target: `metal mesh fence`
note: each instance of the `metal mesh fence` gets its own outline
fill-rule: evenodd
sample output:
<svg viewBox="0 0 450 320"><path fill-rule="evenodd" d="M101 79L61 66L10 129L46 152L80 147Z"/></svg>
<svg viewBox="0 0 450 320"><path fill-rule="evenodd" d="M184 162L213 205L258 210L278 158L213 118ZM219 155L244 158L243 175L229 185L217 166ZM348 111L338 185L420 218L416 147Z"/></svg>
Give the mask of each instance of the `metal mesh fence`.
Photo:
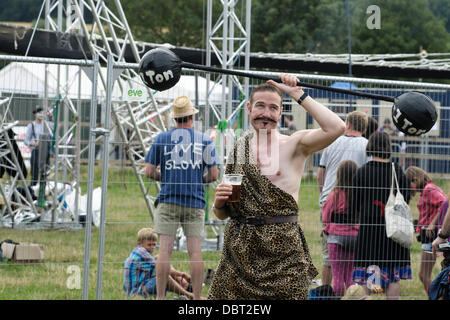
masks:
<svg viewBox="0 0 450 320"><path fill-rule="evenodd" d="M64 61L54 65L55 60L43 60L38 58L4 57L0 60L1 78L0 82L2 151L1 168L1 209L0 218L2 251L0 295L5 299L81 299L84 252L85 248L83 222L86 214L87 178L86 162L87 156L86 148L89 134L89 118L92 96L90 81L82 67L92 74L92 62Z"/></svg>
<svg viewBox="0 0 450 320"><path fill-rule="evenodd" d="M30 173L25 179L5 173L2 177L1 241L8 239L22 243L36 243L44 246L45 258L37 263L28 264L4 258L0 265L0 296L12 299L78 299L82 297L110 299L142 299L128 296L123 288L124 262L137 245L139 229L154 226L156 211L154 203L161 189L161 183L145 177L145 157L159 134L175 128L177 123L169 116L174 99L182 94L188 96L199 110L192 127L210 138L218 156L219 180L198 186L205 189L205 224L202 244L203 276L216 269L220 258L226 221L217 220L211 208L214 201L215 187L222 179L225 157L231 149L232 142L250 127L245 108L246 97L235 88L222 87L220 74L184 70L179 85L167 91L149 93L135 72L137 65L115 65L113 69L120 75L102 69L104 82L99 81L97 96L94 100L96 115L92 120L92 62L47 65L29 58L26 62L3 58L0 63L0 108L2 116L2 133L12 127L18 147L29 172L30 151L23 143L27 126L33 119L32 110L38 106L53 116L58 126L51 128L56 140L49 138L50 156L46 178L48 191L41 199L45 200L44 211L39 200L39 184L32 190L35 198L27 199L26 188L30 183ZM413 165L425 170L444 194L448 194L449 87L445 85L384 80L318 76L299 74L302 81L329 86L349 86L372 93L394 96L411 89L424 92L434 100L438 110L438 124L427 134L419 137L391 136L392 160L404 170ZM322 252L320 194L317 177L322 152L308 157L298 198L299 221L306 238L314 264L319 272L312 287L324 282L322 272ZM391 103L305 88L312 97L344 118L350 112L359 110L373 117L381 128L385 119L391 119ZM400 299L428 299L419 276L422 256L421 243L415 240L410 251L412 279L400 281ZM185 233L177 225L173 242L171 265L180 272L190 273L190 261ZM285 97L283 114L290 115L297 130L317 128L317 123L299 106ZM86 229L85 219L89 191L91 197L93 230ZM409 201L413 219L419 219L418 201L420 197L418 193ZM111 125L105 124L108 100L106 85L110 80ZM96 129L103 128L105 132L96 131L94 153L88 155L93 125ZM290 134L287 118L283 117L278 124L281 133ZM432 279L439 272L441 257L432 268ZM11 146L3 139L3 158L8 155ZM103 218L101 208L102 190L107 192ZM208 282L202 287L202 295L207 296L210 287ZM223 96L232 101L231 107L223 102ZM108 163L105 185L104 160ZM250 89L260 81L250 80ZM171 299L179 296L174 293L167 293ZM154 252L160 251L159 242ZM88 168L91 160L95 167Z"/></svg>

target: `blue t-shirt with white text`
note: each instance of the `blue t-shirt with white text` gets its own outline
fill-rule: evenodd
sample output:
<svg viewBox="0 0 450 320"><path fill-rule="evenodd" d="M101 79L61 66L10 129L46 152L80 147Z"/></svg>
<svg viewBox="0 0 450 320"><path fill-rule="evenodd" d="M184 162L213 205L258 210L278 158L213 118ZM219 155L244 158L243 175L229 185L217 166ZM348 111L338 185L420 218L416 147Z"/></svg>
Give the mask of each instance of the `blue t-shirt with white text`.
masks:
<svg viewBox="0 0 450 320"><path fill-rule="evenodd" d="M157 167L160 166L161 174L161 188L156 201L163 203L172 203L187 207L205 208L203 177L205 169L217 165L215 148L210 137L202 133L189 128L176 128L169 131L161 133L157 136L146 157L145 161Z"/></svg>

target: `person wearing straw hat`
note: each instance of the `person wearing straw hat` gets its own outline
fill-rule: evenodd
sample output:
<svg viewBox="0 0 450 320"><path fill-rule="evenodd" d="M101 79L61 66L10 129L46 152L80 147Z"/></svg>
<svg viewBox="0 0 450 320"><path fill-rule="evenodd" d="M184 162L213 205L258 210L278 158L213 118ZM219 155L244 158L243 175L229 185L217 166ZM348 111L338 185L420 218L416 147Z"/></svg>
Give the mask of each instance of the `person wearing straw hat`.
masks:
<svg viewBox="0 0 450 320"><path fill-rule="evenodd" d="M200 299L203 276L203 267L201 245L204 229L205 210L206 202L204 196L204 183L209 183L217 180L218 174L215 148L210 136L192 129L194 115L199 112L188 96L181 96L174 99L173 108L169 116L175 120L177 126L173 129L159 134L155 139L146 157L146 176L150 178L161 182L161 189L155 201L154 230L159 236L160 240L159 258L156 264L156 276L157 298L164 300L170 268L170 259L175 236L180 223L187 240L187 245L191 263L190 264L191 277L194 299Z"/></svg>
<svg viewBox="0 0 450 320"><path fill-rule="evenodd" d="M181 118L189 117L189 119L184 119L186 120L193 119L193 117L191 117L199 112L199 110L194 107L194 105L190 99L186 96L181 96L177 98L176 98L173 105L173 110L170 112L169 116L174 119L183 119ZM192 122L191 125L192 127Z"/></svg>

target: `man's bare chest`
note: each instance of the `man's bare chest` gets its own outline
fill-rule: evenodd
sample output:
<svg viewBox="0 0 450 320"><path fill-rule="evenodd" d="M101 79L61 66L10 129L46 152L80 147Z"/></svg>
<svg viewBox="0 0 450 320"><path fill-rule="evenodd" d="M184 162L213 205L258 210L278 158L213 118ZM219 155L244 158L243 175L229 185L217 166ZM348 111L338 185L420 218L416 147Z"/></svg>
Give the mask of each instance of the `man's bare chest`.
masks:
<svg viewBox="0 0 450 320"><path fill-rule="evenodd" d="M261 174L266 176L275 181L281 178L291 170L294 162L296 162L296 159L293 159L293 155L294 151L291 146L285 143L280 143L278 144L273 144L268 147L265 145L256 145L256 144L252 146L252 157L255 161L260 170Z"/></svg>

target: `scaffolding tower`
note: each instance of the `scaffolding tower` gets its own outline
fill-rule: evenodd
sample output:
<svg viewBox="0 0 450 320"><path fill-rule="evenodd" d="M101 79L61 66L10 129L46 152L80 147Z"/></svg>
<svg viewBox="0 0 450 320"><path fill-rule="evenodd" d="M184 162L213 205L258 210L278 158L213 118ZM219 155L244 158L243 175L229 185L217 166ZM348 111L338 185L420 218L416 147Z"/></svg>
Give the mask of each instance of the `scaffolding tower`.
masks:
<svg viewBox="0 0 450 320"><path fill-rule="evenodd" d="M241 55L244 54L244 70L249 70L250 64L250 45L251 23L251 0L242 0L218 1L208 0L207 7L207 18L206 65L211 66L212 53L216 56L221 65L222 69L232 69L236 67L236 62ZM246 130L248 123L247 114L244 107L248 97L249 91L249 79L244 77L243 82L236 76L228 75L224 74L214 80L214 86L222 86L222 99L220 105L215 105L211 103L209 97L206 98L207 104L207 110L212 110L217 121L222 122L222 125L218 126L218 130L222 130L230 126L236 119L239 112L242 112L243 118L242 129ZM228 150L224 144L224 134L220 134L220 142L219 155L223 160ZM222 12L213 24L213 6L216 1L222 6ZM207 113L205 125L209 128L209 117ZM207 73L207 85L209 86L211 74ZM241 5L239 9L241 18L239 19L237 12L239 2ZM224 167L220 167L220 172L222 177ZM232 94L235 87L237 90L237 94ZM211 92L208 87L207 92Z"/></svg>
<svg viewBox="0 0 450 320"><path fill-rule="evenodd" d="M58 36L58 46L71 46L68 41L69 35L76 34L84 37L89 52L83 52L86 60L90 57L98 56L101 62L105 63L110 55L116 63L125 62L124 54L126 49L130 47L136 61L140 60L141 54L138 50L119 0L113 1L115 12L102 0L44 0L41 9L44 13L45 21L45 29L57 32ZM154 98L152 91L148 89L147 95L149 99L143 102L135 101L131 102L121 98L126 89L132 87L138 77L137 71L130 69L114 69L114 83L118 92L115 96L117 103L113 103L111 112L112 124L110 130L96 130L96 143L106 135L110 142L122 144L136 176L150 215L153 217L153 198L149 193L144 182L145 154L156 134L166 130L163 118L168 111L168 107L160 107ZM76 119L80 111L80 104L71 100L67 93L67 87L70 80L61 76L60 69L69 67L58 65L57 79L58 85L57 99L60 103L60 109L64 119L55 119L62 127L54 131L55 139L54 155L48 178L54 181L55 188L58 183L72 181L77 191L80 179L79 165L81 156L88 148L80 149L80 126L78 122L70 125L70 119ZM76 128L76 144L68 145L64 143L67 138L74 128ZM106 90L106 72L98 71L99 86ZM45 91L44 106L44 111L48 112L53 97L49 97ZM115 131L119 133L120 141L112 141L109 134ZM53 211L58 203L57 198L59 194L53 191ZM104 124L106 117L104 104L102 104L101 116ZM87 76L91 78L93 74L80 66L79 72L85 72ZM92 16L92 24L89 28L84 17ZM152 122L147 120L157 118ZM45 75L47 80L48 71Z"/></svg>

